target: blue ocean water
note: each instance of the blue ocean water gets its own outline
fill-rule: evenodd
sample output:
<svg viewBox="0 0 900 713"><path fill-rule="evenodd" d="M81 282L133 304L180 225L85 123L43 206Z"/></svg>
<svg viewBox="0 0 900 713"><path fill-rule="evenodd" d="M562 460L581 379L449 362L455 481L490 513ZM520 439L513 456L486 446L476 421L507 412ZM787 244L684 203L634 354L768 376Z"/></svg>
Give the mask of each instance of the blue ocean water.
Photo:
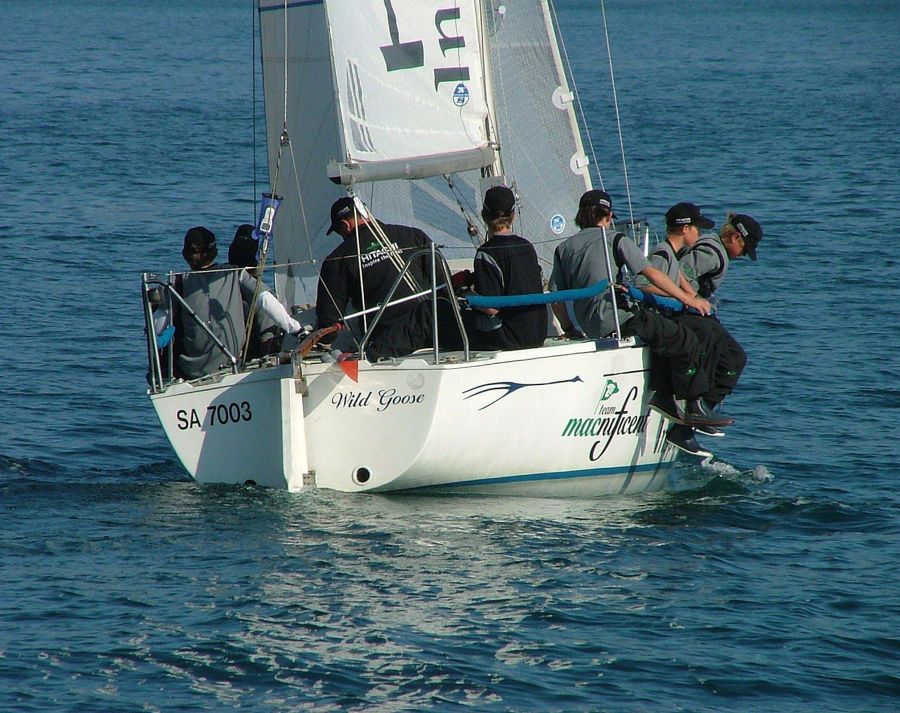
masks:
<svg viewBox="0 0 900 713"><path fill-rule="evenodd" d="M193 484L175 461L146 398L138 272L176 267L185 227L203 222L223 236L255 215L251 0L181 2L5 0L0 13L0 238L0 513L0 711L386 710L611 711L895 711L900 700L900 602L898 462L900 272L891 237L900 220L898 111L900 107L900 4L890 1L610 0L606 3L633 205L658 226L669 204L691 199L719 221L732 208L756 215L766 229L758 263L734 262L724 289L723 319L751 356L729 410L739 421L717 448L711 483L679 493L594 501L341 495L324 491L295 494ZM558 5L606 187L618 198L625 194L597 4L570 0ZM680 477L700 483L710 474L684 467ZM257 144L257 171L264 180L263 149Z"/></svg>

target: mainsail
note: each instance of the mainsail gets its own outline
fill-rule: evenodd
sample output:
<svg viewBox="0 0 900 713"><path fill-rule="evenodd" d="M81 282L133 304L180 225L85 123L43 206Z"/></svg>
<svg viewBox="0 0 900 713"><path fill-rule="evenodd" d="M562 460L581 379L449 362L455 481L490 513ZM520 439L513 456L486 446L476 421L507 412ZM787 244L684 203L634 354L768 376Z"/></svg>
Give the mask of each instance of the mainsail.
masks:
<svg viewBox="0 0 900 713"><path fill-rule="evenodd" d="M421 226L452 258L472 256L476 244L467 231L467 218L478 225L483 178L503 172L503 180L514 187L520 202L518 231L535 243L540 258L549 266L557 240L569 233L579 194L591 184L547 0L519 0L508 5L497 0L259 0L271 189L285 197L275 225L276 284L280 298L288 305L313 302L319 262L337 244L333 235L327 237L330 204L350 185L382 221Z"/></svg>

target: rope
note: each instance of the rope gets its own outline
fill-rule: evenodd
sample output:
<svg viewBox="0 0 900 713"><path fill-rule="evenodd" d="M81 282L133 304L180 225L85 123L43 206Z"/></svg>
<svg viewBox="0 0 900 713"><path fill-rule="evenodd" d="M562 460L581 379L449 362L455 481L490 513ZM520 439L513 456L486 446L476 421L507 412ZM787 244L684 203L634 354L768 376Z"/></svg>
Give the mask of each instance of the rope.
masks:
<svg viewBox="0 0 900 713"><path fill-rule="evenodd" d="M601 280L593 284L583 288L540 293L494 296L471 294L465 298L470 307L479 308L494 308L498 309L530 305L548 304L557 302L572 301L591 298L600 294L606 290L609 284L608 280Z"/></svg>
<svg viewBox="0 0 900 713"><path fill-rule="evenodd" d="M284 36L283 73L284 80L283 127L279 148L276 159L275 174L271 182L272 187L271 192L273 196L277 195L277 190L280 173L282 155L285 146L290 144L287 128L288 78L288 22L287 18L288 0L284 0L283 11L283 32ZM246 361L251 339L252 326L257 312L257 302L261 291L262 281L261 277L265 270L268 254L271 231L271 223L269 228L263 235L259 261L255 272L256 284L246 323L243 348L241 352L241 365Z"/></svg>

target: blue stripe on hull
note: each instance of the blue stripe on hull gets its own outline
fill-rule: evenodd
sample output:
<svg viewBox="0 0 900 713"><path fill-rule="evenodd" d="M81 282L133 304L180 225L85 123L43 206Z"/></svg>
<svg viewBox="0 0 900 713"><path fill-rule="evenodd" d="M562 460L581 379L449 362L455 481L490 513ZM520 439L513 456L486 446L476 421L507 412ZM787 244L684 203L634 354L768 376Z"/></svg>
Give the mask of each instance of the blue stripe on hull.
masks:
<svg viewBox="0 0 900 713"><path fill-rule="evenodd" d="M632 467L625 470L613 467L556 472L502 476L480 479L476 479L410 488L406 490L425 490L437 488L444 489L491 485L504 485L518 483L573 479L591 477L609 477L627 475L628 477L622 488L626 487L634 474L647 472L655 473L664 467L672 467L676 461L671 461Z"/></svg>

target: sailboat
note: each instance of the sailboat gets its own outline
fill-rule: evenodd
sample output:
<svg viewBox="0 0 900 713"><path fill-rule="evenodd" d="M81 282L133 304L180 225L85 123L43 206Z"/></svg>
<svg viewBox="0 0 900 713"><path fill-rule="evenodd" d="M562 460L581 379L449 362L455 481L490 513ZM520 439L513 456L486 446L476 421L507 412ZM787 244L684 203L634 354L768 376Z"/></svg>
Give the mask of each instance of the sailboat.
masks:
<svg viewBox="0 0 900 713"><path fill-rule="evenodd" d="M381 220L421 227L440 248L433 260L431 298L447 288L452 265L471 259L479 242L477 211L487 186L511 185L518 198L517 232L533 242L547 278L557 242L576 231L570 221L582 192L593 187L573 93L550 0L352 0L258 0L271 194L280 196L280 205L265 204L258 222L265 255L272 239L276 294L296 314L312 314L319 266L337 242L327 234L331 202L349 193ZM281 357L256 360L190 382L165 377L171 347L159 344L145 299L152 404L179 460L194 479L206 483L252 483L294 491L313 486L347 492L426 491L545 496L592 496L665 490L677 451L665 442L666 424L648 405L649 350L628 338L570 341L550 338L540 347L515 351L443 351L438 344L407 356L368 362L362 349L379 307L348 321L353 338L342 355L311 347L315 335ZM144 274L145 293L166 281Z"/></svg>

